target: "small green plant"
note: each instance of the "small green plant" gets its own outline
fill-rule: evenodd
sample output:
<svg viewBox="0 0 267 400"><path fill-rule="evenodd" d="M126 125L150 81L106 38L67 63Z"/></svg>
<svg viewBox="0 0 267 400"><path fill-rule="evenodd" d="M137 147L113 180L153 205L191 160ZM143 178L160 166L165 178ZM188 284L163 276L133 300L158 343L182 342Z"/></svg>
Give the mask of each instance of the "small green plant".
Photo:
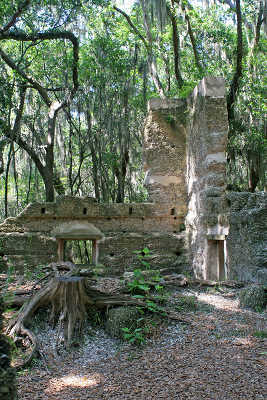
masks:
<svg viewBox="0 0 267 400"><path fill-rule="evenodd" d="M145 283L145 278L140 269L135 269L134 271L134 275L135 279L132 281L128 283L128 287L131 293L134 294L142 294L147 292L150 290L150 286L149 285Z"/></svg>
<svg viewBox="0 0 267 400"><path fill-rule="evenodd" d="M151 277L151 282L147 281L146 272L144 272L139 268L134 269L134 280L128 283L128 287L130 291L133 295L138 294L142 295L148 293L152 287L157 291L161 291L164 286L160 285L161 277L159 271L155 271ZM151 257L151 251L146 247L142 250L134 251L134 254L136 254L137 258L141 262L141 267L145 267L145 270L150 272L151 268L147 258Z"/></svg>
<svg viewBox="0 0 267 400"><path fill-rule="evenodd" d="M165 315L164 309L156 303L153 301L148 299L146 300L147 310L153 313L160 313L161 315Z"/></svg>
<svg viewBox="0 0 267 400"><path fill-rule="evenodd" d="M33 279L33 272L25 262L24 267L24 273L23 271L24 279L28 281L29 281Z"/></svg>
<svg viewBox="0 0 267 400"><path fill-rule="evenodd" d="M147 336L148 336L152 328L156 326L156 322L146 318L145 316L141 316L141 317L137 319L136 324L137 322L137 327L136 325L131 327L123 327L122 329L123 335L123 339L127 341L132 344L139 345L139 346L145 344ZM144 311L140 309L139 312L144 315Z"/></svg>
<svg viewBox="0 0 267 400"><path fill-rule="evenodd" d="M123 338L130 343L138 345L141 345L145 343L146 339L147 330L145 328L147 327L141 328L136 328L133 330L129 329L131 328L124 327L123 329L122 327L123 334Z"/></svg>
<svg viewBox="0 0 267 400"><path fill-rule="evenodd" d="M41 279L45 277L46 273L43 269L43 265L39 264L38 264L34 271L35 274L37 279Z"/></svg>
<svg viewBox="0 0 267 400"><path fill-rule="evenodd" d="M258 330L260 331L256 331L253 333L253 337L254 335L255 337L264 339L267 338L267 331L265 330Z"/></svg>
<svg viewBox="0 0 267 400"><path fill-rule="evenodd" d="M170 295L169 293L164 291L163 293L163 289L161 289L159 294L158 294L154 297L157 302L157 303L162 304L162 305L167 303L169 299Z"/></svg>
<svg viewBox="0 0 267 400"><path fill-rule="evenodd" d="M135 251L132 253L136 254L137 258L140 262L143 267L148 270L150 269L150 265L147 259L151 257L151 253L149 249L146 247L141 250Z"/></svg>

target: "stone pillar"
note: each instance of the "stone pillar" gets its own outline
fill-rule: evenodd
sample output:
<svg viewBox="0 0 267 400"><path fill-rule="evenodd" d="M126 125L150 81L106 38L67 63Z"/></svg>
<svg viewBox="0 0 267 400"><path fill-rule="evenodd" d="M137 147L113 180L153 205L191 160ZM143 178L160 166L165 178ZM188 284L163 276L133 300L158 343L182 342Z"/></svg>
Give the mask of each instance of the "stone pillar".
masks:
<svg viewBox="0 0 267 400"><path fill-rule="evenodd" d="M99 250L97 240L92 240L92 264L97 265L98 263Z"/></svg>
<svg viewBox="0 0 267 400"><path fill-rule="evenodd" d="M58 247L57 251L58 257L58 261L64 261L64 254L65 240L63 239L57 239Z"/></svg>
<svg viewBox="0 0 267 400"><path fill-rule="evenodd" d="M225 83L223 78L205 77L199 84L188 99L187 153L187 176L186 180L188 193L188 213L186 219L186 225L188 234L191 259L196 276L205 279L220 279L223 275L222 266L218 268L223 259L222 250L225 246L221 243L218 250L217 236L225 238L228 233L228 205L225 193L226 185L226 160L225 153L228 134L228 120L225 89Z"/></svg>
<svg viewBox="0 0 267 400"><path fill-rule="evenodd" d="M164 100L158 99L150 99L148 106L148 114L145 125L144 134L144 148L143 152L144 164L144 169L146 172L145 185L148 191L149 197L149 201L159 203L172 203L185 213L187 196L185 183L186 161L186 100L182 99L168 99Z"/></svg>

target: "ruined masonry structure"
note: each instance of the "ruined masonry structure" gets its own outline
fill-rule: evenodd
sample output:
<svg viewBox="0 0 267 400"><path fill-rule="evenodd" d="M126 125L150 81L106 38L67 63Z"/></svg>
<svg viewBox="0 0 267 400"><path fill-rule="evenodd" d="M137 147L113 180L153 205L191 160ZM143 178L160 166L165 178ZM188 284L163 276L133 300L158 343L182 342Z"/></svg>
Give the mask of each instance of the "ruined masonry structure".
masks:
<svg viewBox="0 0 267 400"><path fill-rule="evenodd" d="M254 196L248 193L240 195L226 193L225 182L226 159L225 154L228 130L225 86L223 78L208 77L203 79L187 99L151 99L148 105L148 115L145 123L143 156L146 175L144 184L147 188L149 197L147 203L121 204L98 204L91 198L58 197L55 203L31 203L17 218L9 218L0 225L0 269L1 267L1 255L7 258L10 263L22 268L24 263L33 266L50 262L63 257L63 241L71 239L93 240L93 259L104 266L109 274L120 275L126 270L134 270L137 260L133 252L148 247L151 251L150 265L154 268L168 267L177 272L183 272L192 266L196 277L208 279L221 279L232 278L255 281L266 281L266 251L264 223L260 220L266 216L266 192ZM245 245L244 257L238 257ZM252 204L253 211L249 211Z"/></svg>
<svg viewBox="0 0 267 400"><path fill-rule="evenodd" d="M196 276L208 279L225 279L227 274L226 265L226 237L228 233L228 205L225 195L226 173L226 164L225 151L228 133L228 119L225 94L224 80L220 78L205 78L197 86L188 100L187 168L186 179L188 198L188 209L186 221L189 238L190 256Z"/></svg>
<svg viewBox="0 0 267 400"><path fill-rule="evenodd" d="M230 279L235 279L243 281L255 281L259 283L267 284L267 192L261 192L252 193L242 192L238 193L230 192L227 195L228 203L230 207L229 223L230 225L229 234L227 238L227 264L229 268L228 275Z"/></svg>

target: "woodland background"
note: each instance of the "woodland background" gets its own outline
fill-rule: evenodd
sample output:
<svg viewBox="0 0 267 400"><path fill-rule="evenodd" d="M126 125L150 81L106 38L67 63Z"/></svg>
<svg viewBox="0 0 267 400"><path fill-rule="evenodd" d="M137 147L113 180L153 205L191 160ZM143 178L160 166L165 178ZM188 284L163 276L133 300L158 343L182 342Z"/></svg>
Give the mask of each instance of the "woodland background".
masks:
<svg viewBox="0 0 267 400"><path fill-rule="evenodd" d="M0 0L0 220L17 214L31 201L53 201L56 195L94 196L99 202L137 202L146 200L146 192L143 186L142 157L142 129L146 113L147 101L152 97L186 97L205 75L223 76L227 83L227 103L230 129L227 152L228 190L264 191L267 147L266 123L264 119L264 96L267 0L138 0L128 14L115 3L108 0L74 0L6 1Z"/></svg>

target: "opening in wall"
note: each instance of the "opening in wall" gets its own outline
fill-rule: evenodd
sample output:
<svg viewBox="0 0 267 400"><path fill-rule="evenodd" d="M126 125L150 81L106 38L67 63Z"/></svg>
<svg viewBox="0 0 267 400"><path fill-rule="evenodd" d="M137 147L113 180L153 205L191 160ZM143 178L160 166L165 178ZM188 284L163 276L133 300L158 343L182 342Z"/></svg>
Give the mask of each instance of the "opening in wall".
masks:
<svg viewBox="0 0 267 400"><path fill-rule="evenodd" d="M225 237L223 234L222 237L214 235L214 238L207 240L207 279L216 280L223 280L227 279L226 260L226 246Z"/></svg>
<svg viewBox="0 0 267 400"><path fill-rule="evenodd" d="M92 240L69 240L65 242L64 257L66 261L70 261L76 264L92 264L93 262L93 251Z"/></svg>

